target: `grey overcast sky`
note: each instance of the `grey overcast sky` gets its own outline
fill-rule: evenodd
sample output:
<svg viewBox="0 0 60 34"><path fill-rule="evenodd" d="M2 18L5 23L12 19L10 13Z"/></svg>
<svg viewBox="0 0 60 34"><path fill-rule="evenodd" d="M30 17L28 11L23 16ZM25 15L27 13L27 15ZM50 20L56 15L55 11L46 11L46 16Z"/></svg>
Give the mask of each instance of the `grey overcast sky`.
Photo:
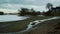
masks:
<svg viewBox="0 0 60 34"><path fill-rule="evenodd" d="M33 8L35 10L40 11L43 12L41 11L46 11L47 9L46 10L46 5L47 3L51 3L55 6L59 6L60 4L60 0L0 0L0 11L11 12L17 12L17 10L23 7L26 8Z"/></svg>

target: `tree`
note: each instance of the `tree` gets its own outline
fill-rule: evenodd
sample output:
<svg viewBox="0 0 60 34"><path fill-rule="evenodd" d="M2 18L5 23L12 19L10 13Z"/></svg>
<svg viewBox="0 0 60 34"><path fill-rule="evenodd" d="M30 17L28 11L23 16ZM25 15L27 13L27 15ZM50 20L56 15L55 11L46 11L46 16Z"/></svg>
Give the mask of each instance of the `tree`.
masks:
<svg viewBox="0 0 60 34"><path fill-rule="evenodd" d="M4 12L0 12L0 15L4 15Z"/></svg>
<svg viewBox="0 0 60 34"><path fill-rule="evenodd" d="M27 14L29 10L30 9L25 8L21 8L20 15L23 16Z"/></svg>
<svg viewBox="0 0 60 34"><path fill-rule="evenodd" d="M32 12L36 12L35 11L32 7L31 10Z"/></svg>
<svg viewBox="0 0 60 34"><path fill-rule="evenodd" d="M51 10L53 7L54 6L50 3L47 3L46 8L50 9L49 10L50 12Z"/></svg>
<svg viewBox="0 0 60 34"><path fill-rule="evenodd" d="M53 7L54 6L50 3L47 3L46 8L49 9L45 14L47 16L51 16L52 15L51 12L53 11L51 11Z"/></svg>
<svg viewBox="0 0 60 34"><path fill-rule="evenodd" d="M38 12L36 12L32 7L31 9L25 8L21 8L21 10L18 10L21 17L22 16L28 15L33 16L31 15L35 16L40 15L40 11Z"/></svg>

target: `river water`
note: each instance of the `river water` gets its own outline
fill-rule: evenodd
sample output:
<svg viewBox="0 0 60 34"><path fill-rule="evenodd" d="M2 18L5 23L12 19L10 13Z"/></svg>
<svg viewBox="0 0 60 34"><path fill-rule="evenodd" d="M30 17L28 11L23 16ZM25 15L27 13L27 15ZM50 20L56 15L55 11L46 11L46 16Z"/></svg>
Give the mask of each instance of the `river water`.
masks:
<svg viewBox="0 0 60 34"><path fill-rule="evenodd" d="M0 22L5 22L12 21L23 20L28 18L30 17L23 16L11 15L0 15Z"/></svg>

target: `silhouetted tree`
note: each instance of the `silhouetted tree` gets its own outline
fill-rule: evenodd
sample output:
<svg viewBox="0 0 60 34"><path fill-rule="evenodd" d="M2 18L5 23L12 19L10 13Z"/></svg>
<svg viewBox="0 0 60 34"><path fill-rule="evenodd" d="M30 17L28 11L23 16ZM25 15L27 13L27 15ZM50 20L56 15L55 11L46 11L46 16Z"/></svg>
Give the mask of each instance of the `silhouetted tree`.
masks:
<svg viewBox="0 0 60 34"><path fill-rule="evenodd" d="M46 8L48 8L50 12L51 8L53 8L53 5L51 3L47 3Z"/></svg>
<svg viewBox="0 0 60 34"><path fill-rule="evenodd" d="M0 12L0 15L4 15L4 12Z"/></svg>
<svg viewBox="0 0 60 34"><path fill-rule="evenodd" d="M35 16L40 15L40 12L36 12L33 8L29 9L25 8L21 8L21 10L19 10L19 12L21 16L28 15L30 15L33 16L31 15Z"/></svg>
<svg viewBox="0 0 60 34"><path fill-rule="evenodd" d="M47 3L46 8L50 9L44 14L47 16L51 16L52 15L51 11L52 13L51 9L52 11L53 5L51 3Z"/></svg>
<svg viewBox="0 0 60 34"><path fill-rule="evenodd" d="M44 11L43 10L42 15L45 15L46 12Z"/></svg>
<svg viewBox="0 0 60 34"><path fill-rule="evenodd" d="M23 16L27 14L29 9L25 8L21 8L20 15Z"/></svg>

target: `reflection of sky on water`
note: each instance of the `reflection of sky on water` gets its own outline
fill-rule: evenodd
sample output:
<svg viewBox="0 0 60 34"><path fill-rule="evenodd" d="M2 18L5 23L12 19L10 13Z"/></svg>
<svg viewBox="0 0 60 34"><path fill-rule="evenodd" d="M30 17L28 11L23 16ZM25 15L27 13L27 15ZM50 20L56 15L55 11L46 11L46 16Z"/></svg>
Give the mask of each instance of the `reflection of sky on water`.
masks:
<svg viewBox="0 0 60 34"><path fill-rule="evenodd" d="M27 17L23 16L25 17L21 16L20 17L16 15L0 15L0 22L12 21L21 20L25 20L23 19L29 18Z"/></svg>

